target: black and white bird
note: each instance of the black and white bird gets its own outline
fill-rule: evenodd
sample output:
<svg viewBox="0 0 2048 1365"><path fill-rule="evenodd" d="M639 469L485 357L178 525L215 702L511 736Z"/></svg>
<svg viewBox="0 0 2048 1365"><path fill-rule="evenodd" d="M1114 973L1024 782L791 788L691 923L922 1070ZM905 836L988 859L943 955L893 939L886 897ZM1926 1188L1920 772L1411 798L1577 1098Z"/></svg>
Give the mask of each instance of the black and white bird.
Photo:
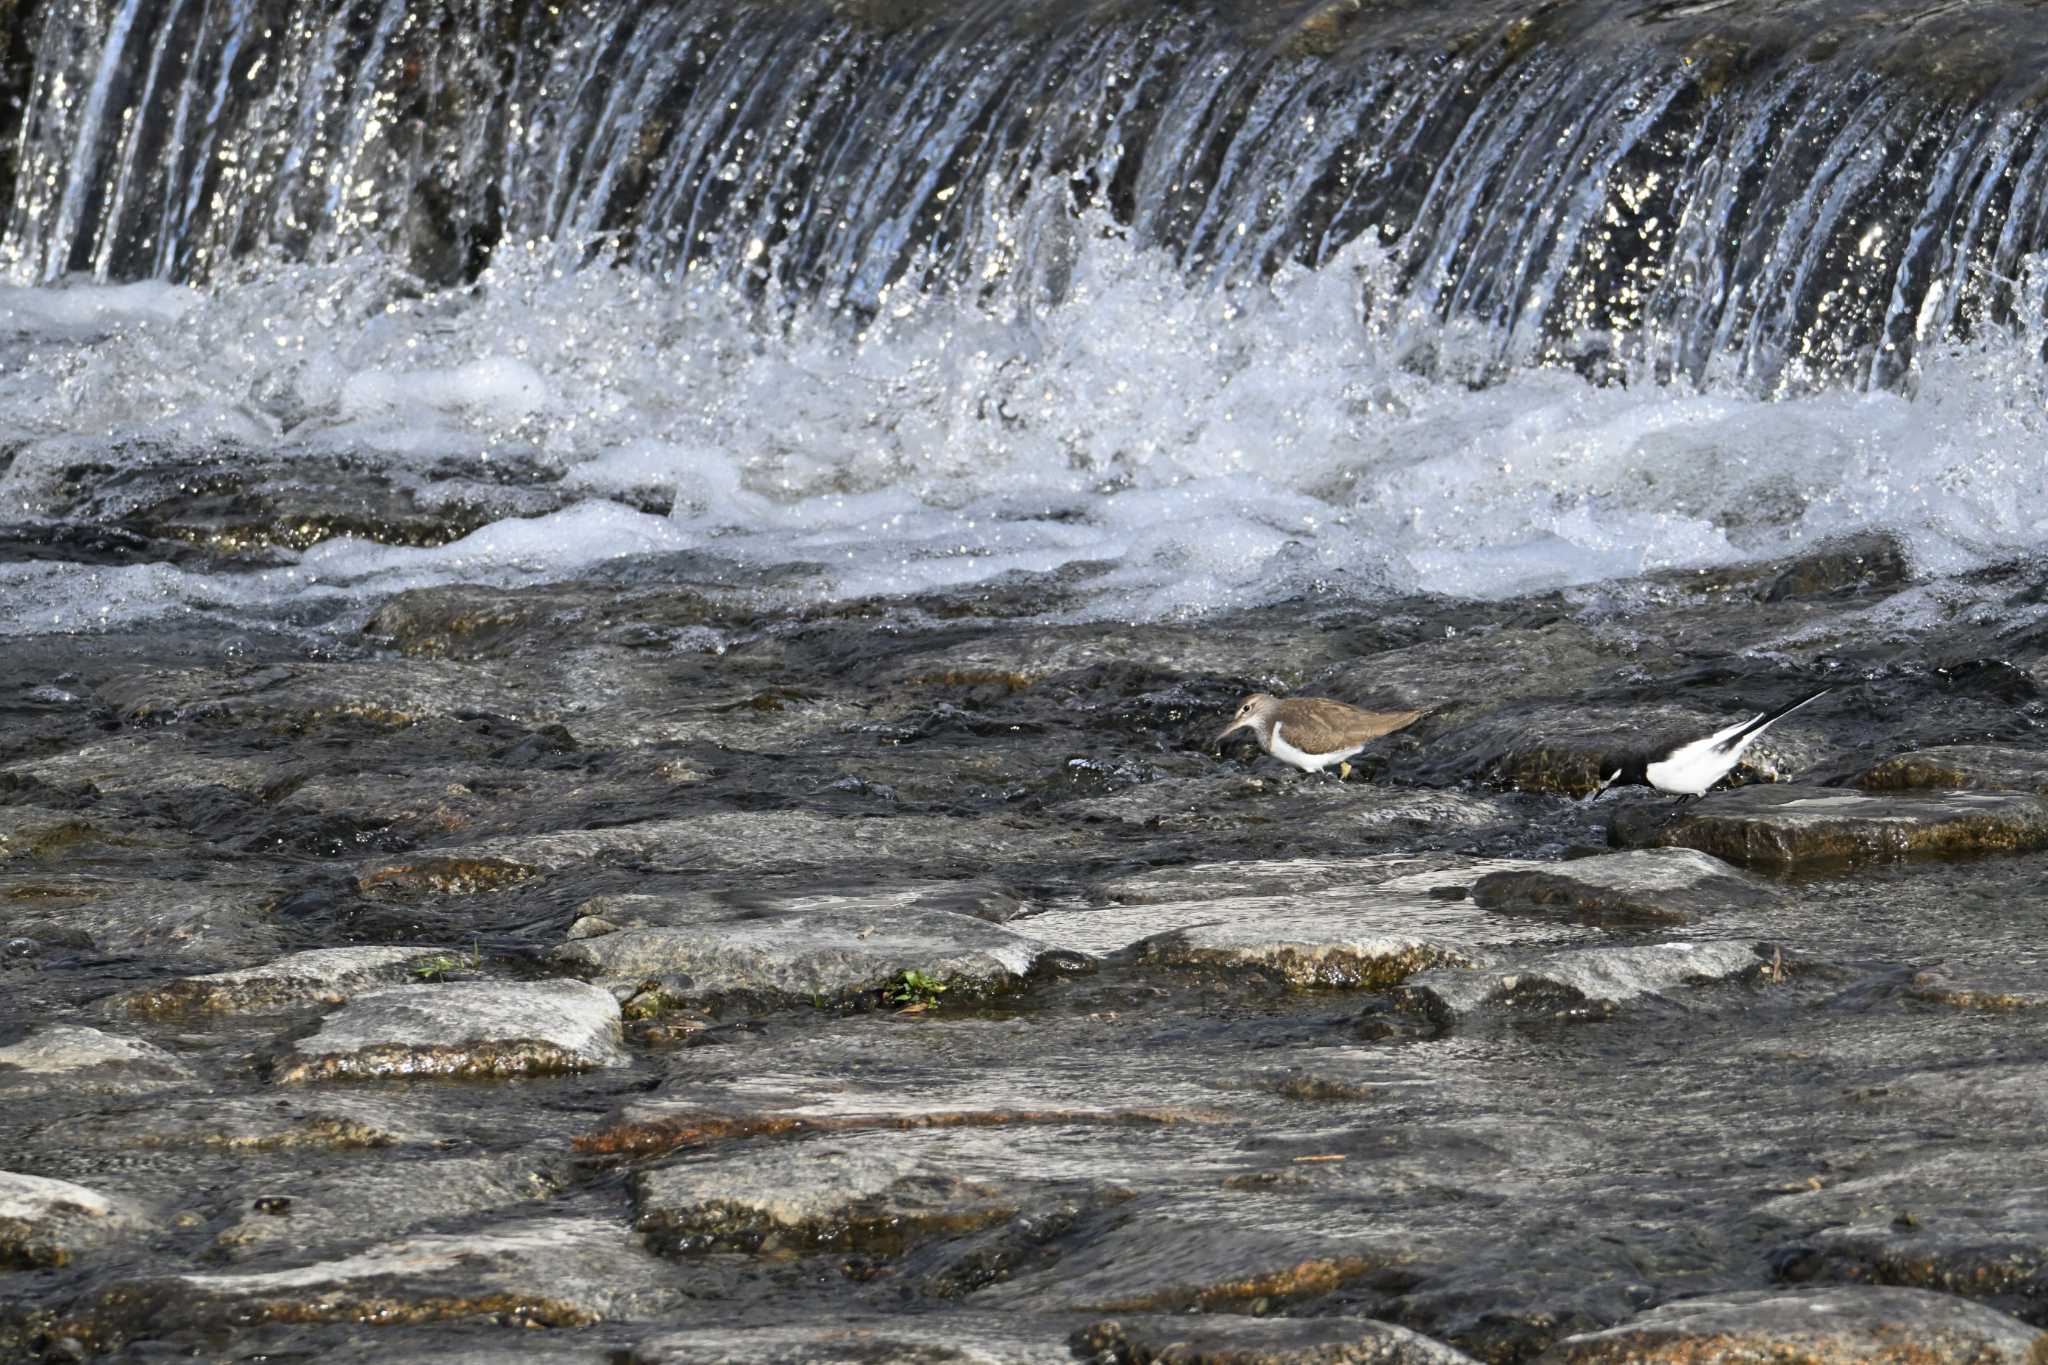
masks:
<svg viewBox="0 0 2048 1365"><path fill-rule="evenodd" d="M1702 796L1735 767L1758 737L1779 720L1829 692L1832 688L1823 688L1774 711L1762 713L1730 725L1704 737L1663 749L1627 755L1587 799L1593 801L1614 785L1647 785L1658 791L1677 796L1679 805Z"/></svg>

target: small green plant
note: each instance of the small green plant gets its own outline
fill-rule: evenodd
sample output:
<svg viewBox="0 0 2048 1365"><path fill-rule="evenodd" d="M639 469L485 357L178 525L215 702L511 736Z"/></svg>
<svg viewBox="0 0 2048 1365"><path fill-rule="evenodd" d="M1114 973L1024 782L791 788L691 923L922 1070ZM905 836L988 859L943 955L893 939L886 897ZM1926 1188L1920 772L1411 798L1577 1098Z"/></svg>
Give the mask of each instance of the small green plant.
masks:
<svg viewBox="0 0 2048 1365"><path fill-rule="evenodd" d="M888 1002L913 1011L936 1009L941 1003L940 996L948 989L944 982L917 969L906 969L884 993Z"/></svg>
<svg viewBox="0 0 2048 1365"><path fill-rule="evenodd" d="M473 940L472 948L468 955L443 953L411 963L410 971L422 982L433 982L445 980L452 974L461 971L478 969L481 965L480 941Z"/></svg>

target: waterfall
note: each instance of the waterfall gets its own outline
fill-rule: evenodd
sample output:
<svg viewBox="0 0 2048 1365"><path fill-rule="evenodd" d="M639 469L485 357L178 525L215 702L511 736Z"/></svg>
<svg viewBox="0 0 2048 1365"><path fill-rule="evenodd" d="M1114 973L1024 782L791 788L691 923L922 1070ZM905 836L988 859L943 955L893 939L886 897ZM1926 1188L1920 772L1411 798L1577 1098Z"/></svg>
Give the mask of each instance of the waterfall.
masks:
<svg viewBox="0 0 2048 1365"><path fill-rule="evenodd" d="M1417 366L1480 357L1473 376L1529 364L1573 366L1594 377L1734 382L1762 394L1907 383L1921 341L2011 324L2029 295L2021 283L2048 234L2048 141L2041 133L2041 44L2022 21L1945 6L1849 17L1819 5L1570 2L1516 13L1494 3L1414 11L1397 6L955 0L942 4L615 0L43 0L1 259L14 279L217 280L246 258L329 262L378 251L434 286L475 277L501 243L551 242L568 258L873 313L900 290L1055 291L1078 213L1097 210L1202 285L1321 265L1364 236L1388 248L1398 268L1374 315L1406 337Z"/></svg>

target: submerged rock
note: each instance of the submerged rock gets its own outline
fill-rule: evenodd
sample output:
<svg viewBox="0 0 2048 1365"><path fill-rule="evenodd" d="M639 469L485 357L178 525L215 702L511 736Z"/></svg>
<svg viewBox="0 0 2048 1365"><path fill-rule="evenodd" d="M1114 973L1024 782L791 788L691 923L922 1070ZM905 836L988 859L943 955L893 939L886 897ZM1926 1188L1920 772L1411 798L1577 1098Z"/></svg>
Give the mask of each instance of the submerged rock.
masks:
<svg viewBox="0 0 2048 1365"><path fill-rule="evenodd" d="M135 1014L226 1013L282 1009L311 1004L339 1005L366 987L400 984L416 979L421 963L431 964L438 956L434 949L410 947L348 947L311 950L286 956L263 966L183 978L118 998L116 1007Z"/></svg>
<svg viewBox="0 0 2048 1365"><path fill-rule="evenodd" d="M2048 756L2034 750L1988 745L1948 745L1913 751L1883 760L1851 779L1854 786L1871 791L1895 791L1929 789L2013 790L2048 795Z"/></svg>
<svg viewBox="0 0 2048 1365"><path fill-rule="evenodd" d="M254 1178L243 1188L241 1215L214 1238L211 1255L235 1262L279 1250L297 1256L330 1254L371 1240L394 1237L437 1220L508 1210L557 1196L570 1180L566 1161L538 1154L530 1157L487 1155L351 1164L344 1173L301 1179Z"/></svg>
<svg viewBox="0 0 2048 1365"><path fill-rule="evenodd" d="M1536 959L1522 965L1481 970L1438 969L1420 973L1407 980L1399 996L1405 1006L1446 1024L1483 1009L1577 1017L1605 1015L1622 1003L1650 995L1663 995L1680 986L1715 982L1758 969L1764 962L1755 947L1745 941L1581 948Z"/></svg>
<svg viewBox="0 0 2048 1365"><path fill-rule="evenodd" d="M669 1254L717 1250L753 1252L853 1251L893 1255L926 1238L961 1234L1007 1220L1020 1212L1020 1192L1007 1184L961 1178L936 1159L930 1137L950 1138L951 1133L873 1134L812 1140L689 1160L636 1174L633 1185L636 1224L653 1249Z"/></svg>
<svg viewBox="0 0 2048 1365"><path fill-rule="evenodd" d="M778 914L638 896L618 896L587 903L569 942L554 950L552 960L581 976L609 984L631 984L651 979L688 978L676 991L679 1000L747 996L769 1001L837 1003L886 994L912 971L944 988L941 1002L1011 989L1021 984L1047 949L1039 941L972 916L917 908L822 908ZM651 919L666 926L593 932L593 923L618 925Z"/></svg>
<svg viewBox="0 0 2048 1365"><path fill-rule="evenodd" d="M1152 903L1044 913L1022 922L1035 934L1060 947L1119 957L1138 964L1179 970L1261 971L1292 986L1387 989L1418 971L1437 965L1474 966L1490 961L1496 949L1518 944L1571 942L1584 937L1584 930L1486 913L1468 901L1431 894L1444 886L1460 892L1472 877L1526 863L1444 859L1441 872L1406 870L1401 875L1361 887L1334 887L1291 895L1241 896L1201 901Z"/></svg>
<svg viewBox="0 0 2048 1365"><path fill-rule="evenodd" d="M507 1222L487 1232L421 1236L383 1244L343 1257L283 1269L180 1274L118 1282L72 1302L49 1332L52 1337L68 1336L107 1352L136 1337L281 1324L343 1323L384 1328L434 1322L463 1322L520 1327L589 1325L613 1314L621 1305L659 1293L659 1266L629 1244L623 1225L597 1218L564 1217Z"/></svg>
<svg viewBox="0 0 2048 1365"><path fill-rule="evenodd" d="M141 1216L122 1202L90 1188L64 1180L0 1170L0 1271L45 1269L67 1265L74 1257L143 1222Z"/></svg>
<svg viewBox="0 0 2048 1365"><path fill-rule="evenodd" d="M579 982L554 981L530 983L458 983L396 987L359 995L323 1021L316 1033L291 1044L273 1064L273 1079L284 1084L325 1079L404 1077L497 1078L627 1065L617 1000L607 991Z"/></svg>
<svg viewBox="0 0 2048 1365"><path fill-rule="evenodd" d="M1206 1314L1127 1316L1095 1322L1077 1331L1071 1341L1076 1354L1153 1365L1475 1365L1470 1356L1411 1330L1365 1317L1269 1318Z"/></svg>
<svg viewBox="0 0 2048 1365"><path fill-rule="evenodd" d="M1714 794L1677 812L1639 804L1618 810L1609 829L1611 842L1624 847L1687 846L1740 865L1788 865L1902 857L1956 857L1990 853L2017 853L2048 846L2048 798L2012 792L1953 791L1936 794L1877 794L1849 789L1786 785L1745 788Z"/></svg>
<svg viewBox="0 0 2048 1365"><path fill-rule="evenodd" d="M1796 1361L1830 1365L1834 1362L1868 1362L1874 1365L2038 1365L2048 1341L2038 1330L2004 1314L1953 1296L1917 1290L1839 1287L1739 1292L1669 1302L1613 1329L1563 1338L1538 1359L1544 1365L1695 1365L1703 1361Z"/></svg>
<svg viewBox="0 0 2048 1365"><path fill-rule="evenodd" d="M1597 922L1687 923L1718 911L1755 909L1775 904L1783 898L1774 888L1692 848L1658 848L1605 855L1488 874L1474 882L1471 891L1474 903L1485 909L1546 908Z"/></svg>
<svg viewBox="0 0 2048 1365"><path fill-rule="evenodd" d="M70 1025L44 1025L22 1042L0 1049L0 1094L53 1090L115 1094L141 1093L173 1086L192 1078L192 1070L173 1055L143 1040L115 1036L92 1028Z"/></svg>
<svg viewBox="0 0 2048 1365"><path fill-rule="evenodd" d="M1056 1318L1047 1322L1011 1315L951 1312L940 1315L873 1317L835 1314L833 1322L802 1325L709 1327L658 1334L634 1345L620 1357L620 1365L854 1365L891 1365L894 1361L924 1365L1039 1365L1068 1359L1065 1321Z"/></svg>
<svg viewBox="0 0 2048 1365"><path fill-rule="evenodd" d="M2016 969L1999 972L1979 971L1956 971L1943 968L1930 968L1914 974L1909 984L1909 992L1920 1000L1961 1009L2000 1012L2048 1008L2048 981Z"/></svg>

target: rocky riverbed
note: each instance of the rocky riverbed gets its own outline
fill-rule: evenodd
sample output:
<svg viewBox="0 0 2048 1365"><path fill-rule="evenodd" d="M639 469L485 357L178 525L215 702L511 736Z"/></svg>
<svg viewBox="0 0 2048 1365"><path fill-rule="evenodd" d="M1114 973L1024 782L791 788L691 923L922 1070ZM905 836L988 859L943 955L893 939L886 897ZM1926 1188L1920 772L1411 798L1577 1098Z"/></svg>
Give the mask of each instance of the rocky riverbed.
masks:
<svg viewBox="0 0 2048 1365"><path fill-rule="evenodd" d="M279 615L232 639L172 615L104 633L16 636L0 659L0 1285L0 1356L459 1361L1588 1361L1725 1359L2048 1360L2048 994L2042 570L2034 564L1926 581L1885 541L1859 541L1779 563L1497 602L1307 600L1186 625L1045 624L1047 607L1086 595L1087 571L915 599L804 605L800 574L734 570L702 555L632 558L584 581L400 592L352 624ZM1351 782L1308 778L1211 736L1240 694L1262 686L1435 711L1365 752ZM1613 749L1717 724L1825 682L1836 690L1772 731L1727 791L1678 813L1640 790L1582 803Z"/></svg>

